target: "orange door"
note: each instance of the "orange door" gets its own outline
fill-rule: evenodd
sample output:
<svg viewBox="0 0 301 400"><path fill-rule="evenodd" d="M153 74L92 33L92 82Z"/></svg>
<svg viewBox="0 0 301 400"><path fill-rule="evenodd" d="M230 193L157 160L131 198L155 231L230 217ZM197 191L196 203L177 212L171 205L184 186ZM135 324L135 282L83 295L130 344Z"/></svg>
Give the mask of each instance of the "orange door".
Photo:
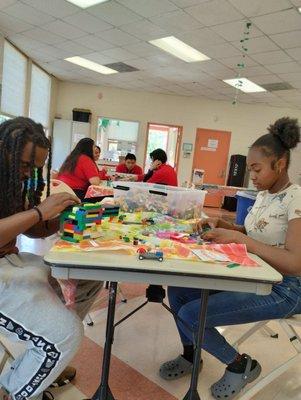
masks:
<svg viewBox="0 0 301 400"><path fill-rule="evenodd" d="M197 128L194 154L193 169L195 168L204 170L204 183L221 185L225 185L226 174L231 136L231 132L225 131L220 131ZM208 194L206 197L205 206L212 207L221 207L223 198L221 196Z"/></svg>

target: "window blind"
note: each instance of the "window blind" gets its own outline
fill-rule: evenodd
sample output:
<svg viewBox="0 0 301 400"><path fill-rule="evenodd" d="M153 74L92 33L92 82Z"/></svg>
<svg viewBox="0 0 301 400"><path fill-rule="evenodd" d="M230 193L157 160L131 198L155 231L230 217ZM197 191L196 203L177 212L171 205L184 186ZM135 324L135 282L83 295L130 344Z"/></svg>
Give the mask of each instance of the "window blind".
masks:
<svg viewBox="0 0 301 400"><path fill-rule="evenodd" d="M5 40L4 44L3 69L1 103L1 110L6 113L16 116L24 116L25 110L26 83L27 71L27 58L14 47Z"/></svg>
<svg viewBox="0 0 301 400"><path fill-rule="evenodd" d="M48 127L49 123L50 100L51 84L51 77L40 68L33 64L32 66L31 77L30 103L29 114L32 119L37 122L41 123L44 127Z"/></svg>

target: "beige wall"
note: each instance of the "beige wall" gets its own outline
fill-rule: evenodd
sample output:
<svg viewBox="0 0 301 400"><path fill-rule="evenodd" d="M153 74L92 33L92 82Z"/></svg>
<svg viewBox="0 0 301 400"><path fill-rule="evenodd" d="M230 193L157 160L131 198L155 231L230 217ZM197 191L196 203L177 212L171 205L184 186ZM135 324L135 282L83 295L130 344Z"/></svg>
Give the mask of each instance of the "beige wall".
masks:
<svg viewBox="0 0 301 400"><path fill-rule="evenodd" d="M266 107L262 105L255 105L239 104L234 106L229 102L208 100L189 97L166 95L142 92L135 92L124 90L90 85L65 82L59 82L58 89L56 115L66 119L71 119L73 108L86 108L92 111L92 137L96 136L96 125L97 117L101 116L140 121L140 129L137 153L138 162L142 163L144 157L147 122L167 123L183 126L183 142L195 142L195 133L197 128L205 128L232 131L230 154L246 154L249 145L259 136L264 133L267 126L276 119L286 115L297 118L301 121L301 110ZM179 179L181 183L190 178L193 158L185 159L181 150L179 170ZM301 169L301 148L294 154L291 172L292 179L297 182ZM98 98L100 92L103 98Z"/></svg>

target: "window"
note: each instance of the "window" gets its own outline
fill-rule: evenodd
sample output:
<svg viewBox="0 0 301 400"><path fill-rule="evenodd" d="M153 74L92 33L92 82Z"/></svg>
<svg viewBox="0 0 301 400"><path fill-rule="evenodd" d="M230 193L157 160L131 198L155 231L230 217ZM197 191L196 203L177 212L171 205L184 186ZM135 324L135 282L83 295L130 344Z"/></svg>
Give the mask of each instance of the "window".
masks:
<svg viewBox="0 0 301 400"><path fill-rule="evenodd" d="M32 66L31 79L30 101L29 116L35 121L41 123L45 127L49 127L49 116L50 100L51 80L50 76L37 66L33 64Z"/></svg>
<svg viewBox="0 0 301 400"><path fill-rule="evenodd" d="M98 118L97 143L102 149L101 158L105 160L119 162L119 157L125 156L128 152L136 154L137 141L139 128L139 123L134 121L128 121L118 120L106 118Z"/></svg>
<svg viewBox="0 0 301 400"><path fill-rule="evenodd" d="M4 43L4 48L2 85L1 106L1 110L6 113L15 116L25 116L25 100L26 88L27 66L27 58L14 47L6 41Z"/></svg>

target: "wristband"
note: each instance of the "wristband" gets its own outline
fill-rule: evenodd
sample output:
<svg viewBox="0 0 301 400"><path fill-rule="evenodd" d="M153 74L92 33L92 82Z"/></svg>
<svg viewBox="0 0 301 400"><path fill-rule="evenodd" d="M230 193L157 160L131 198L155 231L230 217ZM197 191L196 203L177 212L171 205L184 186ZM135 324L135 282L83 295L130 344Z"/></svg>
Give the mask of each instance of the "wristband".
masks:
<svg viewBox="0 0 301 400"><path fill-rule="evenodd" d="M37 222L41 222L43 221L43 217L42 213L38 207L36 206L34 206L33 209L34 210L36 211L39 217L39 221Z"/></svg>

